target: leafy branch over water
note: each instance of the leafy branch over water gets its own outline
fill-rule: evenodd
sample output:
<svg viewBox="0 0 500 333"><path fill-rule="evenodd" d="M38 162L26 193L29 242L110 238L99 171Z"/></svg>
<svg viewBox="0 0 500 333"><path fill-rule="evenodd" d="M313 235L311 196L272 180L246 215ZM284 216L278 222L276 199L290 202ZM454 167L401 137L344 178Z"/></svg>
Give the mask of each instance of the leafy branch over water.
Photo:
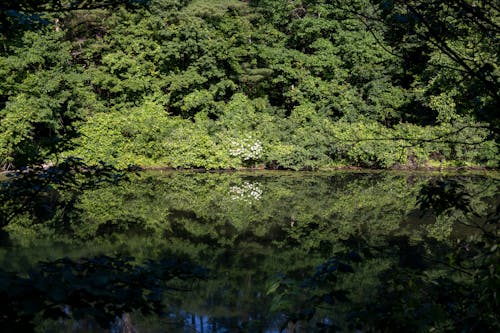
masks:
<svg viewBox="0 0 500 333"><path fill-rule="evenodd" d="M471 194L456 180L434 180L423 186L420 192L418 202L423 212L430 210L438 217L445 215L452 216L457 210L466 218L459 220L476 232L467 238L446 242L426 237L422 240L386 235L382 243L376 245L362 237L352 236L346 243L358 252L341 253L317 267L315 272L308 278L301 281L285 275L271 281L268 291L273 297L274 310L286 311L287 318L282 329L290 332L299 327L308 327L320 332L352 331L356 330L393 332L426 330L473 332L497 332L500 328L500 299L497 294L500 284L500 247L499 222L500 204L481 216L471 202ZM361 299L351 293L357 288L347 282L352 278L342 275L347 273L351 275L376 258L397 258L378 272L379 280L368 298ZM322 316L329 318L326 322L321 320Z"/></svg>

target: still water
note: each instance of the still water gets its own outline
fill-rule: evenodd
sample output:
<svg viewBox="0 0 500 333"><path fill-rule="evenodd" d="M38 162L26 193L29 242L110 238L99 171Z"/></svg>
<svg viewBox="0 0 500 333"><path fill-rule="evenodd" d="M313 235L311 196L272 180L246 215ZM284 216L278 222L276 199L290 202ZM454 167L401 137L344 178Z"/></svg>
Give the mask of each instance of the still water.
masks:
<svg viewBox="0 0 500 333"><path fill-rule="evenodd" d="M356 331L381 294L381 286L394 267L406 267L432 275L443 274L443 268L430 266L422 258L439 256L461 239L474 237L478 230L469 224L482 224L499 204L499 179L493 175L449 175L426 173L362 172L306 173L269 172L228 173L147 172L126 182L85 191L74 198L71 215L64 212L65 206L54 206L54 211L42 222L34 224L30 216L21 213L6 229L8 233L0 249L0 295L4 298L3 331L31 320L38 332L260 332L311 332ZM421 196L427 185L442 187L452 183L464 192L466 207L447 207L446 213L438 214L431 209L420 210Z"/></svg>

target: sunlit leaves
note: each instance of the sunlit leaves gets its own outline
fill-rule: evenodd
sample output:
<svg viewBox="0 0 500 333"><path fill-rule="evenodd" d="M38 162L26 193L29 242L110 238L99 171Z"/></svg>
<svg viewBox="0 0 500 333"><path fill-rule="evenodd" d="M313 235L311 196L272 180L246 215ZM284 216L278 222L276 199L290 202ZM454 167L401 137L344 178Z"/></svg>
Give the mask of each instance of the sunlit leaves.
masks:
<svg viewBox="0 0 500 333"><path fill-rule="evenodd" d="M263 150L258 166L293 169L316 169L348 164L375 168L470 165L496 166L498 162L495 134L494 100L479 77L471 81L463 78L466 72L440 45L455 51L488 80L495 76L492 43L480 36L495 31L491 13L482 13L486 5L462 8L467 1L458 4L415 1L378 2L369 0L346 1L191 1L155 0L148 8L120 6L115 2L76 2L70 6L86 10L67 11L66 3L42 2L39 9L58 8L49 18L59 25L23 31L5 41L0 62L0 146L0 161L5 168L54 160L60 152L76 151L88 161L99 157L122 166L132 162L148 166L220 168L239 168L246 163L230 156L231 140L250 136L262 143ZM430 12L431 29L409 9L414 4L418 12ZM428 35L434 29L443 30L442 43L437 46ZM474 16L483 26L466 25ZM147 103L155 104L155 111L148 111Z"/></svg>

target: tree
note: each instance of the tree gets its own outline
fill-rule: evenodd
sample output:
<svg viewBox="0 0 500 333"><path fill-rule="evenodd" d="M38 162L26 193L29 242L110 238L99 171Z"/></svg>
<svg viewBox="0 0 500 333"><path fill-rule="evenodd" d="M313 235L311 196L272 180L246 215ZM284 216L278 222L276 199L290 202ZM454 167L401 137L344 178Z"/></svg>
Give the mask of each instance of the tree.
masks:
<svg viewBox="0 0 500 333"><path fill-rule="evenodd" d="M402 0L380 1L371 1L371 6L375 8L370 14L365 11L353 11L347 6L346 10L361 19L371 31L376 31L382 22L384 29L384 39L390 47L390 51L402 60L403 71L400 77L402 84L408 87L412 85L422 89L427 98L444 94L450 96L455 103L458 114L470 114L480 121L486 122L488 128L495 134L497 141L500 131L499 114L500 94L500 74L497 55L500 32L500 7L493 2L484 0L437 1L419 0Z"/></svg>

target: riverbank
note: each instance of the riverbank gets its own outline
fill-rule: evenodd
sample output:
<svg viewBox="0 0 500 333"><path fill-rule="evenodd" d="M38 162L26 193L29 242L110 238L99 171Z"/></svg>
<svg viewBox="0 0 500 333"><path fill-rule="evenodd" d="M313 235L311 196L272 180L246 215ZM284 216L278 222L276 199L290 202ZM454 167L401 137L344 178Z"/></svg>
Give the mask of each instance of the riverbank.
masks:
<svg viewBox="0 0 500 333"><path fill-rule="evenodd" d="M262 165L252 167L230 168L213 169L197 168L177 168L166 166L136 166L143 171L158 171L181 172L197 172L202 173L209 172L242 172L265 171L309 172L314 172L347 171L370 172L396 171L407 172L461 172L474 173L478 172L495 173L500 172L500 168L495 168L483 166L432 166L428 165L422 166L409 166L399 165L388 168L369 168L352 165L343 165L326 167L322 167L315 169L306 169L268 168ZM0 170L0 179L11 173L19 172L19 170Z"/></svg>

